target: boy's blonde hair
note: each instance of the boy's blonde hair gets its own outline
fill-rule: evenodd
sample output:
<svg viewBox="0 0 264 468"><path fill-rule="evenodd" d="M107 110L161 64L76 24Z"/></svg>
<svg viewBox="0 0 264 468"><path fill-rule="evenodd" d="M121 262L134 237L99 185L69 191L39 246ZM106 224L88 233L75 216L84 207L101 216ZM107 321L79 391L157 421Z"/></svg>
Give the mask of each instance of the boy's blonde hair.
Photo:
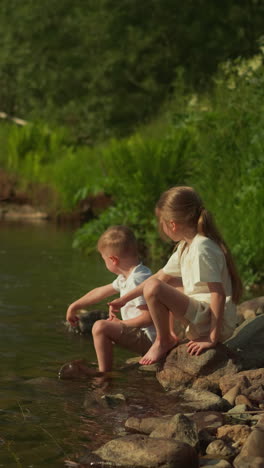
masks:
<svg viewBox="0 0 264 468"><path fill-rule="evenodd" d="M232 297L234 302L237 303L241 296L243 290L241 281L235 266L235 264L229 249L218 230L214 222L212 215L206 210L200 197L192 187L184 186L180 186L176 187L173 187L162 194L156 205L156 214L159 220L167 222L171 220L188 227L195 229L198 233L215 241L220 247L225 255L226 261L232 284Z"/></svg>
<svg viewBox="0 0 264 468"><path fill-rule="evenodd" d="M111 249L113 253L119 256L138 256L138 251L137 242L133 232L129 227L121 225L116 225L108 228L100 237L97 243L97 249L100 253L107 248Z"/></svg>

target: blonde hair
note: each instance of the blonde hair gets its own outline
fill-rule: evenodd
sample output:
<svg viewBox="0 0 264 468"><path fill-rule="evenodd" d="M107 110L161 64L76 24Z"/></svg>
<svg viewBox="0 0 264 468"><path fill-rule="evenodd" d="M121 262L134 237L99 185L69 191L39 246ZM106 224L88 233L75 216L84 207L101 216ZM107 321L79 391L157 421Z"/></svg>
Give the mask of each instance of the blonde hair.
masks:
<svg viewBox="0 0 264 468"><path fill-rule="evenodd" d="M162 219L166 222L172 220L187 227L195 229L200 234L211 239L217 243L222 250L225 256L228 270L230 275L232 286L232 298L235 303L238 303L243 290L242 283L238 274L233 258L229 249L224 240L219 232L209 211L206 210L200 197L192 187L184 186L177 187L173 187L162 194L156 205L156 214L160 222ZM187 244L184 244L182 251L183 251Z"/></svg>
<svg viewBox="0 0 264 468"><path fill-rule="evenodd" d="M133 232L129 227L121 225L116 225L108 228L100 237L97 243L97 249L100 253L107 248L111 249L111 251L117 255L122 256L137 256L138 254L137 242Z"/></svg>

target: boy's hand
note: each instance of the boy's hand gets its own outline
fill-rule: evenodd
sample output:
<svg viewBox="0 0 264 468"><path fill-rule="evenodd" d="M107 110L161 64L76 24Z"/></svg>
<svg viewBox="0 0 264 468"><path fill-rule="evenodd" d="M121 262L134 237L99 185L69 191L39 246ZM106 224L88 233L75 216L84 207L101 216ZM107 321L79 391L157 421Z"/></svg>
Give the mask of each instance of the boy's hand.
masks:
<svg viewBox="0 0 264 468"><path fill-rule="evenodd" d="M196 339L198 340L193 340L189 341L186 345L188 349L189 354L198 356L203 350L213 348L216 344L217 343L213 343L210 339L205 337L204 339L202 338Z"/></svg>
<svg viewBox="0 0 264 468"><path fill-rule="evenodd" d="M70 305L68 309L67 308L66 319L73 327L76 326L78 321L79 321L79 317L75 314L77 314L77 310L74 310Z"/></svg>

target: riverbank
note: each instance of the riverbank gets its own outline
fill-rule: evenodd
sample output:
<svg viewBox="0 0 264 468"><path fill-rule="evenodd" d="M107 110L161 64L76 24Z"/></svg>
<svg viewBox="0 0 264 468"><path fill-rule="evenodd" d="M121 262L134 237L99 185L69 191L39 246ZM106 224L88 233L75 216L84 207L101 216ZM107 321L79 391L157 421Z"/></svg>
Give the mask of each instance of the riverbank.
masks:
<svg viewBox="0 0 264 468"><path fill-rule="evenodd" d="M66 461L66 466L84 467L108 465L114 467L119 466L130 468L135 465L144 468L170 467L180 468L187 466L191 468L245 468L249 466L256 468L264 468L264 458L263 440L264 432L264 360L262 351L264 335L264 296L241 304L237 309L237 320L239 324L234 333L224 344L219 344L213 349L207 350L198 356L190 356L187 351L184 336L179 345L171 351L163 362L150 366L139 366L138 371L142 373L154 372L158 381L166 391L165 397L170 403L170 408L163 417L155 413L150 417L129 417L120 428L119 437L109 441L95 451L87 450L81 455ZM130 408L126 394L111 394L108 390L105 381L96 403L114 409L117 413L125 407ZM91 378L91 370L82 363L82 368L79 361L74 361L61 369L60 378L84 379ZM129 362L134 366L138 363L136 359ZM175 406L172 414L173 401Z"/></svg>
<svg viewBox="0 0 264 468"><path fill-rule="evenodd" d="M68 223L74 227L78 227L90 220L95 218L107 208L111 203L111 197L108 196L101 192L94 196L88 196L76 203L76 206L71 211L63 211L58 203L58 194L49 187L39 184L30 184L26 190L22 190L21 185L17 176L0 168L0 220L13 221L11 220L26 222L39 222L50 221L56 223Z"/></svg>

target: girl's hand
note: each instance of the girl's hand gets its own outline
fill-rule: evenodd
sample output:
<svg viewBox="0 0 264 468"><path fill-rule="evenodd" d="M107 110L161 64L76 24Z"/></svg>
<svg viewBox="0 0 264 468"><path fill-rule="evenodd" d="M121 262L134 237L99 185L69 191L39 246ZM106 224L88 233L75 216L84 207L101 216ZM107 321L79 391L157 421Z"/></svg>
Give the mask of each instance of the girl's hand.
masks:
<svg viewBox="0 0 264 468"><path fill-rule="evenodd" d="M115 313L113 312L113 308L110 304L109 309L109 316L107 320L112 321L116 319L117 318Z"/></svg>
<svg viewBox="0 0 264 468"><path fill-rule="evenodd" d="M203 339L204 338L200 338L196 340L192 340L188 342L186 346L187 346L189 354L198 356L203 350L212 348L214 347L216 343L214 343L210 340L211 339L206 337Z"/></svg>

